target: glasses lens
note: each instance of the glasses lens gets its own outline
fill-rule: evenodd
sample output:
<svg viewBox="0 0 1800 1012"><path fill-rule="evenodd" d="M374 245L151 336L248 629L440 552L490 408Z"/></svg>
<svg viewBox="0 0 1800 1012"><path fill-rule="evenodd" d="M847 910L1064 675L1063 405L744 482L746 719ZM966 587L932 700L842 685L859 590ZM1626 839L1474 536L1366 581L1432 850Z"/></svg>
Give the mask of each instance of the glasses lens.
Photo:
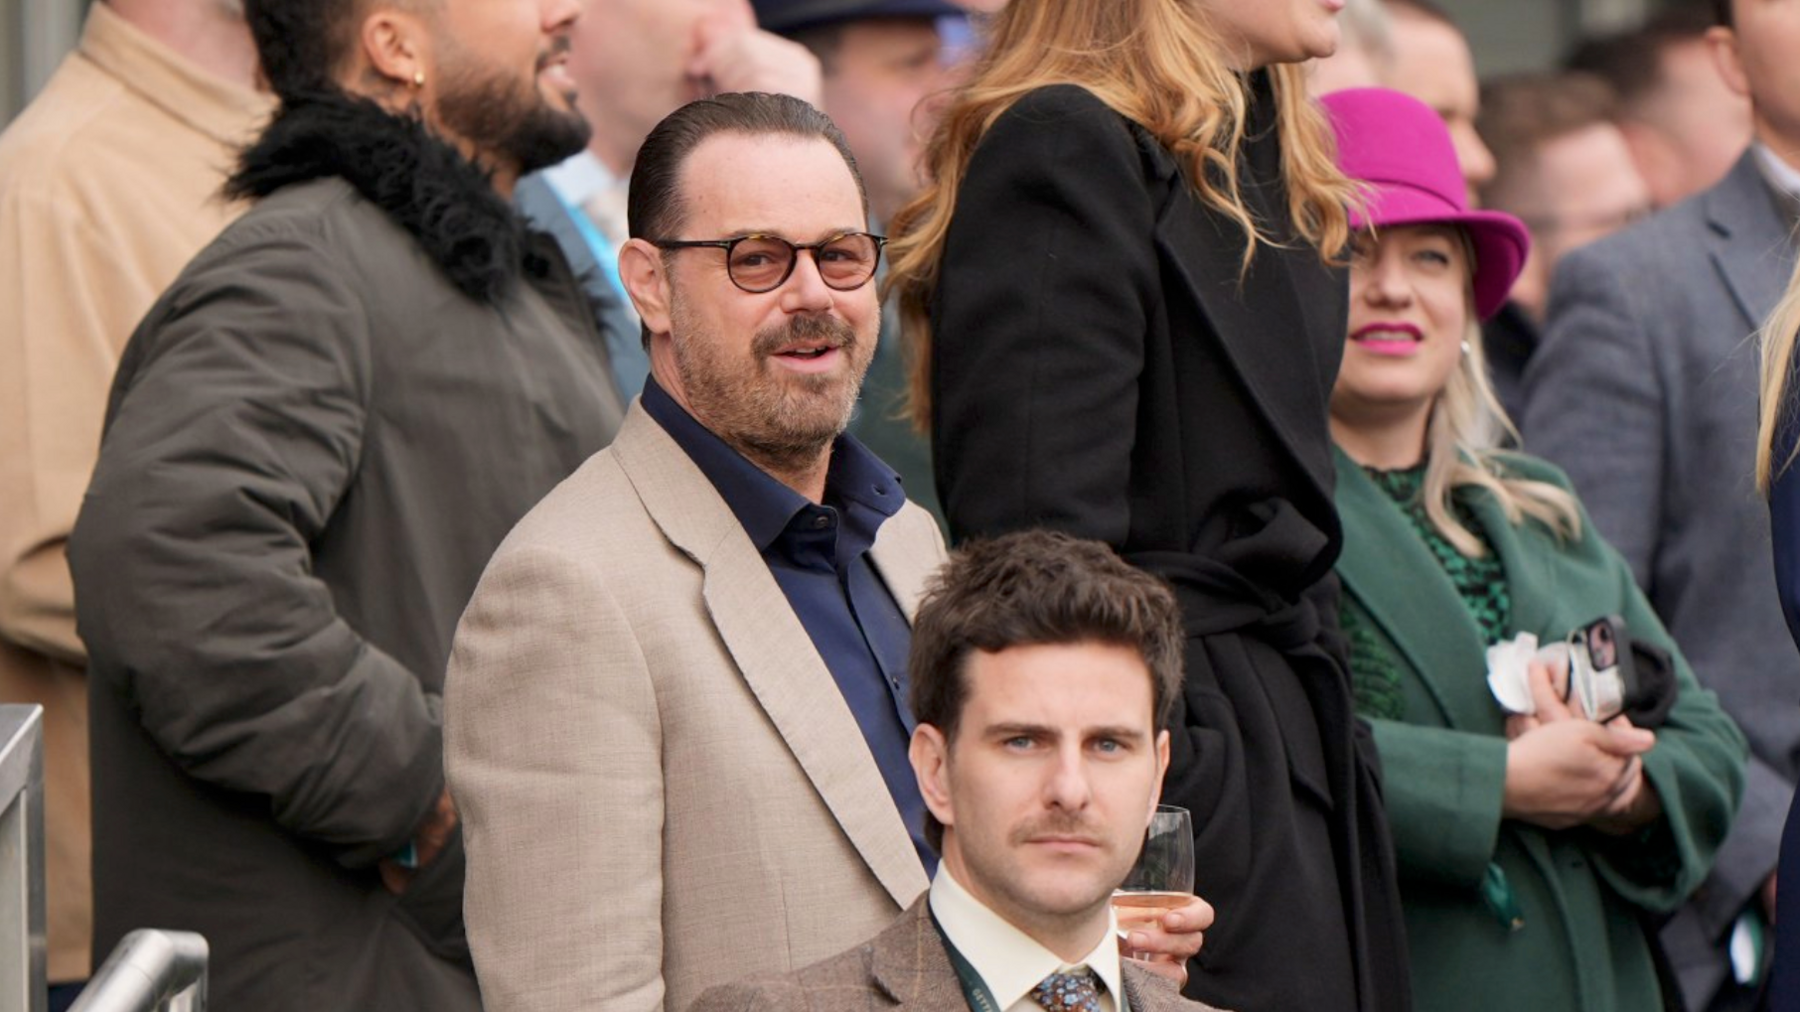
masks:
<svg viewBox="0 0 1800 1012"><path fill-rule="evenodd" d="M733 281L741 287L754 291L765 291L776 287L786 277L795 254L793 247L778 238L751 237L738 241L729 254L728 268Z"/></svg>
<svg viewBox="0 0 1800 1012"><path fill-rule="evenodd" d="M818 266L822 277L827 285L840 289L853 289L868 281L875 271L879 250L878 244L872 237L864 234L855 234L840 237L828 243L817 251Z"/></svg>

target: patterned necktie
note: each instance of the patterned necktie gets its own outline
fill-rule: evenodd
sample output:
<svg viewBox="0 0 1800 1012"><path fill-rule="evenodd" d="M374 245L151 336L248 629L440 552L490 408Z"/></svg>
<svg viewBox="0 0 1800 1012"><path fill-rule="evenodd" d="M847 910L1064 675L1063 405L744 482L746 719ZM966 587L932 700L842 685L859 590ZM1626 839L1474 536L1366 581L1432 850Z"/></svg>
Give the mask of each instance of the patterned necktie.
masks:
<svg viewBox="0 0 1800 1012"><path fill-rule="evenodd" d="M1044 979L1032 993L1032 998L1043 1008L1052 1012L1100 1012L1099 993L1096 979L1092 972L1085 969L1078 973L1055 973Z"/></svg>

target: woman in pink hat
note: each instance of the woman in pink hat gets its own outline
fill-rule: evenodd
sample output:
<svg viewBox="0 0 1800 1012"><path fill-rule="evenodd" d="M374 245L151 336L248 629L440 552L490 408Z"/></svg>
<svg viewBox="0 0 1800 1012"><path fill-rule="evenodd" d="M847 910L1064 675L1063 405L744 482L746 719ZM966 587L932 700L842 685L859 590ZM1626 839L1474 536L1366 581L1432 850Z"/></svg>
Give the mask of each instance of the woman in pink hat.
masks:
<svg viewBox="0 0 1800 1012"><path fill-rule="evenodd" d="M1365 186L1363 205L1354 213L1348 341L1330 404L1345 548L1338 564L1358 709L1372 724L1383 764L1385 800L1399 867L1417 1010L1650 1010L1664 1008L1652 923L1701 883L1736 809L1744 775L1745 743L1710 692L1701 689L1620 559L1590 527L1564 475L1541 460L1496 449L1499 436L1512 432L1484 373L1478 321L1500 308L1528 250L1525 230L1511 216L1470 210L1449 137L1433 111L1396 91L1361 89L1326 96L1345 173ZM1605 638L1605 654L1627 655L1641 686L1605 724L1588 717L1581 692L1569 693L1566 660L1530 660L1511 689L1494 645L1530 634L1541 644L1560 643L1591 628L1610 635L1625 629L1635 650Z"/></svg>

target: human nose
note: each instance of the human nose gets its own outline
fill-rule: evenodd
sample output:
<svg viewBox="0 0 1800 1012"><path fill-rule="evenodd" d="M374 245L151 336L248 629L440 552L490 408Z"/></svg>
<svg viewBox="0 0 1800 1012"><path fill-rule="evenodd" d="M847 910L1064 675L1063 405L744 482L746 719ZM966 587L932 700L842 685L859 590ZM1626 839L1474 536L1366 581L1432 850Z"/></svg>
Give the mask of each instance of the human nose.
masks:
<svg viewBox="0 0 1800 1012"><path fill-rule="evenodd" d="M1059 750L1048 780L1045 786L1046 802L1049 806L1069 811L1082 811L1090 801L1092 794L1086 759L1078 745L1072 745Z"/></svg>
<svg viewBox="0 0 1800 1012"><path fill-rule="evenodd" d="M585 4L584 0L543 0L543 26L545 31L552 34L570 29L581 15Z"/></svg>
<svg viewBox="0 0 1800 1012"><path fill-rule="evenodd" d="M1371 305L1384 306L1405 305L1410 299L1411 290L1401 269L1393 262L1394 258L1376 255L1355 269L1362 275L1361 291L1364 301Z"/></svg>
<svg viewBox="0 0 1800 1012"><path fill-rule="evenodd" d="M782 287L782 308L788 312L819 312L830 308L833 303L833 291L824 281L818 266L818 249L794 249L795 262L790 277Z"/></svg>

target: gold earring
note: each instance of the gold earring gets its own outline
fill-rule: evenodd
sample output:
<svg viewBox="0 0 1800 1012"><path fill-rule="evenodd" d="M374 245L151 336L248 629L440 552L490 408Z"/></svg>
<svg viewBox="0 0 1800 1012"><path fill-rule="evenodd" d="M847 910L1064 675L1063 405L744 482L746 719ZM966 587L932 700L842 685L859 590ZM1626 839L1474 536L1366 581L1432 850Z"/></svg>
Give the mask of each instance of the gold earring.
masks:
<svg viewBox="0 0 1800 1012"><path fill-rule="evenodd" d="M423 88L425 81L425 73L421 70L415 70L412 81L415 88Z"/></svg>

